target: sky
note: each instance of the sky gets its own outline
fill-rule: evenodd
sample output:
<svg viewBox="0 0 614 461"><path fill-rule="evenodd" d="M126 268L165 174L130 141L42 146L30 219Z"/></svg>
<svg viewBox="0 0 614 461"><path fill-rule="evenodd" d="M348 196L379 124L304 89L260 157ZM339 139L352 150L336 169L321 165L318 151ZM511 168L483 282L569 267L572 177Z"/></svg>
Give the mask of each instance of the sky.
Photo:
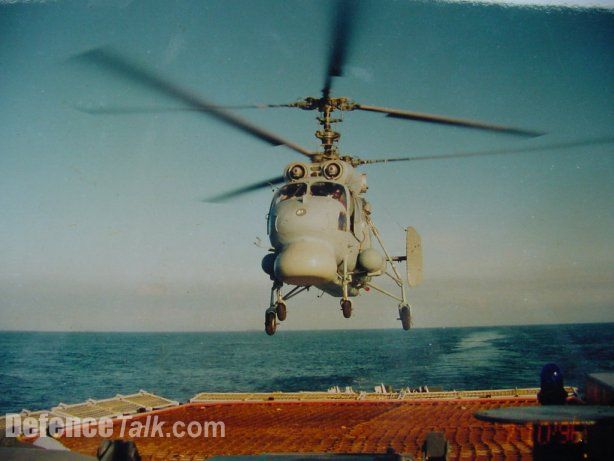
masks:
<svg viewBox="0 0 614 461"><path fill-rule="evenodd" d="M202 198L280 174L286 164L302 158L288 148L271 146L197 112L158 112L118 115L91 115L78 108L177 108L178 104L114 77L100 68L72 65L69 58L95 47L112 47L135 61L218 104L288 103L306 96L318 96L323 84L328 48L331 1L64 1L49 2L0 2L0 274L0 329L18 330L203 331L262 329L271 283L259 267L267 245L265 219L272 192L266 189L224 204L204 203ZM613 2L530 2L505 4L397 1L363 2L345 76L335 80L334 93L362 103L487 121L543 131L544 137L525 139L386 118L378 114L351 112L340 126L342 151L365 158L442 154L555 146L550 149L511 155L366 166L375 222L393 254L404 252L404 227L413 226L423 235L424 284L408 291L416 327L614 321L614 206L614 142L561 148L556 145L614 138ZM399 328L396 302L372 292L355 299L353 319L343 319L336 299L312 290L288 302L288 317L280 329L361 328ZM311 149L316 149L314 113L287 109L242 111L242 117ZM560 6L566 3L600 8Z"/></svg>

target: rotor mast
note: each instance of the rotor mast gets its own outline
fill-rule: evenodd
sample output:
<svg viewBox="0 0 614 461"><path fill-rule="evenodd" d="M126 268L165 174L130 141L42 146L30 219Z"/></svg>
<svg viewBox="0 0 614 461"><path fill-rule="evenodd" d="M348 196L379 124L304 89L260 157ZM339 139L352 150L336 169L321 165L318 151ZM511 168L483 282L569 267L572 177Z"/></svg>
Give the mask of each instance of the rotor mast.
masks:
<svg viewBox="0 0 614 461"><path fill-rule="evenodd" d="M315 135L322 143L324 157L330 158L331 157L338 157L338 150L336 144L340 137L340 133L333 130L331 124L340 122L341 118L332 118L331 116L334 109L332 107L326 100L325 104L320 108L321 116L316 118L322 127L321 130L316 131Z"/></svg>
<svg viewBox="0 0 614 461"><path fill-rule="evenodd" d="M315 154L312 159L315 163L324 160L336 159L340 157L337 144L340 138L341 134L333 129L333 125L343 121L342 118L333 118L333 111L344 111L353 110L355 105L346 98L342 97L336 98L326 96L321 98L308 97L304 99L288 105L305 110L316 110L321 114L316 118L322 129L315 132L315 136L319 139L321 143L322 151Z"/></svg>

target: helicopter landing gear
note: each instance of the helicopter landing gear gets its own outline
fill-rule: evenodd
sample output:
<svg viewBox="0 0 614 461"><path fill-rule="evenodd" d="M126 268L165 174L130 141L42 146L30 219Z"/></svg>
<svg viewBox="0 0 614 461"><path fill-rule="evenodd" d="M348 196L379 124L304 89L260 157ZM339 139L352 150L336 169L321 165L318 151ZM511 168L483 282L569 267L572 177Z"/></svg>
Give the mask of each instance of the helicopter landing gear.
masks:
<svg viewBox="0 0 614 461"><path fill-rule="evenodd" d="M278 301L275 306L276 313L278 321L283 321L286 319L287 315L287 309L286 304L280 301Z"/></svg>
<svg viewBox="0 0 614 461"><path fill-rule="evenodd" d="M347 299L342 299L340 302L341 308L344 318L350 318L352 313L352 304L351 300Z"/></svg>
<svg viewBox="0 0 614 461"><path fill-rule="evenodd" d="M289 291L286 295L283 295L281 291L283 284L282 282L275 280L271 289L271 296L269 306L265 313L265 332L270 336L275 334L278 322L286 320L287 314L287 307L285 301L299 294L304 291L309 290L310 286L296 286Z"/></svg>
<svg viewBox="0 0 614 461"><path fill-rule="evenodd" d="M271 311L270 309L266 311L265 316L265 332L270 336L274 335L276 331L277 323L276 315L275 311Z"/></svg>
<svg viewBox="0 0 614 461"><path fill-rule="evenodd" d="M402 325L402 329L406 331L410 329L411 325L411 314L409 306L405 305L403 305L399 307L399 314Z"/></svg>

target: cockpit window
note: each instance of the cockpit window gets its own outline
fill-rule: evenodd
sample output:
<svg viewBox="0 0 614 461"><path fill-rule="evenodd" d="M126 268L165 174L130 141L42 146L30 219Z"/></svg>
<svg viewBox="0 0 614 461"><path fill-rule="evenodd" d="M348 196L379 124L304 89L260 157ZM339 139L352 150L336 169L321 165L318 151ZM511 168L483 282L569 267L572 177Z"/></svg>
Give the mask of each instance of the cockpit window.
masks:
<svg viewBox="0 0 614 461"><path fill-rule="evenodd" d="M292 183L286 185L279 189L276 199L275 203L280 203L278 202L284 201L290 198L297 197L295 198L301 197L306 194L307 188L307 183Z"/></svg>
<svg viewBox="0 0 614 461"><path fill-rule="evenodd" d="M337 200L345 207L347 207L347 201L346 196L345 189L342 185L334 183L328 182L319 182L311 184L311 195L316 196L327 196L333 198Z"/></svg>

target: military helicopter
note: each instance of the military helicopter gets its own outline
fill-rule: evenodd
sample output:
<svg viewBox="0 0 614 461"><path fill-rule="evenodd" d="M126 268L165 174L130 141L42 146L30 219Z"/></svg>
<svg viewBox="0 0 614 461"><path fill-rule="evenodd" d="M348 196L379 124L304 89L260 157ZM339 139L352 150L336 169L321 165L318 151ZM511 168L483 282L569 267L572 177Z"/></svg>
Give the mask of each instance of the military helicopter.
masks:
<svg viewBox="0 0 614 461"><path fill-rule="evenodd" d="M543 134L535 131L443 116L356 103L347 97L332 97L333 77L342 77L356 12L353 2L337 2L330 41L331 47L321 97L308 97L292 103L234 107L239 108L290 108L317 111L320 128L314 135L321 141L321 149L314 152L259 127L229 111L229 107L216 105L131 62L118 53L106 48L97 48L71 58L74 62L101 67L122 78L135 82L184 104L184 109L202 112L274 146L283 145L307 158L305 162L294 162L287 165L281 175L212 197L206 200L212 202L224 201L258 189L277 186L268 212L267 227L271 248L262 260L262 268L272 281L270 303L265 312L265 330L268 335L274 335L279 321L287 320L286 301L313 287L340 299L340 307L345 318L352 317L352 298L372 289L392 298L398 302L399 319L405 331L411 328L411 310L405 287L414 287L422 281L422 252L420 235L411 227L406 228L406 255L393 256L386 248L379 232L371 218L372 208L365 196L367 189L366 174L358 171L358 167L370 164L417 160L436 157L412 157L377 159L362 159L339 151L338 144L341 134L332 128L342 120L334 117L334 113L358 110L385 114L389 117L527 137L539 136ZM373 282L377 277L389 277L398 287L398 294L392 293ZM436 158L498 154L503 152L487 152L474 154L453 154ZM108 110L82 109L91 113L133 112ZM399 267L400 261L406 261L405 277ZM284 295L284 284L291 287Z"/></svg>

